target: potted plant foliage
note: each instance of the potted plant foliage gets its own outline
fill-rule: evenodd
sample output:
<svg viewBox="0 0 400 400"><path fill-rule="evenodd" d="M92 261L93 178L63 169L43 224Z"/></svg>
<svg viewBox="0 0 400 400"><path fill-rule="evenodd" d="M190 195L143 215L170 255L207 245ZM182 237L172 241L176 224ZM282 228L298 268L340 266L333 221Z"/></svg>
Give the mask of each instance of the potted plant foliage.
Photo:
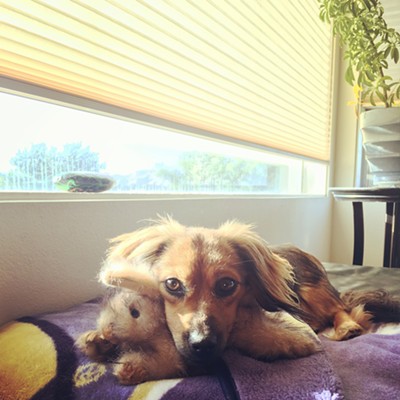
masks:
<svg viewBox="0 0 400 400"><path fill-rule="evenodd" d="M353 86L361 112L359 124L363 134L363 146L369 169L367 184L371 185L400 186L400 106L400 77L389 76L387 72L390 63L398 64L400 57L400 33L388 26L385 20L383 6L379 0L318 0L320 4L320 19L332 25L333 33L339 40L344 49L344 57L348 63L345 74L346 81Z"/></svg>

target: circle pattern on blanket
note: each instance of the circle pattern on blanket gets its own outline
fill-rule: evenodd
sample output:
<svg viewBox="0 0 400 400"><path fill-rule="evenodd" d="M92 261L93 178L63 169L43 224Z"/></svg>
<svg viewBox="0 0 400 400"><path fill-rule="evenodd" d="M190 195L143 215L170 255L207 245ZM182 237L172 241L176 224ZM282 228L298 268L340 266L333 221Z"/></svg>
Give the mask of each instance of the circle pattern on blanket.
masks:
<svg viewBox="0 0 400 400"><path fill-rule="evenodd" d="M75 373L73 378L75 387L79 388L94 382L98 381L100 377L106 373L106 368L104 365L97 363L87 363L78 367Z"/></svg>
<svg viewBox="0 0 400 400"><path fill-rule="evenodd" d="M1 361L0 382L0 398L7 399L11 399L17 392L20 400L25 399L29 399L50 381L55 376L57 368L57 358L55 346L51 338L36 326L29 323L19 322L14 322L5 326L0 331L0 357Z"/></svg>

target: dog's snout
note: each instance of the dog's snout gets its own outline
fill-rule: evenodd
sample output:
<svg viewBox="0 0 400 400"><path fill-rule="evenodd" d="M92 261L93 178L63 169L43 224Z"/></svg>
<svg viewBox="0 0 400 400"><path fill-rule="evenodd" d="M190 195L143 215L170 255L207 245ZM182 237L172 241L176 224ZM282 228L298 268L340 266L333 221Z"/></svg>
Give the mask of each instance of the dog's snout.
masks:
<svg viewBox="0 0 400 400"><path fill-rule="evenodd" d="M205 363L212 361L217 355L218 351L218 339L216 334L210 334L206 336L197 334L199 332L195 332L190 335L188 340L190 348L192 360L196 362Z"/></svg>
<svg viewBox="0 0 400 400"><path fill-rule="evenodd" d="M191 348L192 348L194 352L199 353L206 354L204 355L214 352L215 349L217 345L217 342L216 337L213 336L213 337L200 340L201 341L197 340L190 341Z"/></svg>

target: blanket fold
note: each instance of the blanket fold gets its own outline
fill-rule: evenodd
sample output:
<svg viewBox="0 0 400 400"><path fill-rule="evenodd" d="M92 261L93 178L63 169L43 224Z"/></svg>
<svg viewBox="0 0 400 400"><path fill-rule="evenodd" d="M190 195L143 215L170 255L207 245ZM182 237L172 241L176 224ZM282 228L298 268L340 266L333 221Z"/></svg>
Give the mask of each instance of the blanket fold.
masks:
<svg viewBox="0 0 400 400"><path fill-rule="evenodd" d="M268 400L290 399L315 400L338 400L343 399L341 383L324 351L308 357L291 360L280 360L268 363L255 360L233 352L228 352L225 357L241 400L260 400L268 398Z"/></svg>

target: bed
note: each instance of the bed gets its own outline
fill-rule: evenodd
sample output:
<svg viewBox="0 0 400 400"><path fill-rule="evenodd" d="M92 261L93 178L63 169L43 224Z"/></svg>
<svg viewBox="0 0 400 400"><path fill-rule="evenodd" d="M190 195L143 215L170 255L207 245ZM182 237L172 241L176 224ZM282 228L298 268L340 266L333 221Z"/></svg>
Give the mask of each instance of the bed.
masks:
<svg viewBox="0 0 400 400"><path fill-rule="evenodd" d="M99 307L99 299L95 299L66 310L55 313L24 317L0 327L0 399L5 400L96 399L135 400L143 399L166 400L189 399L204 400L244 400L281 399L340 400L397 399L400 395L400 326L395 324L388 324L368 334L343 342L333 342L320 334L323 351L312 356L293 360L280 360L266 363L249 358L232 351L227 351L222 359L207 375L192 377L149 382L134 386L121 386L111 373L108 365L92 362L75 349L74 342L79 334L94 327ZM324 264L332 283L340 290L384 288L394 294L400 295L400 269Z"/></svg>

